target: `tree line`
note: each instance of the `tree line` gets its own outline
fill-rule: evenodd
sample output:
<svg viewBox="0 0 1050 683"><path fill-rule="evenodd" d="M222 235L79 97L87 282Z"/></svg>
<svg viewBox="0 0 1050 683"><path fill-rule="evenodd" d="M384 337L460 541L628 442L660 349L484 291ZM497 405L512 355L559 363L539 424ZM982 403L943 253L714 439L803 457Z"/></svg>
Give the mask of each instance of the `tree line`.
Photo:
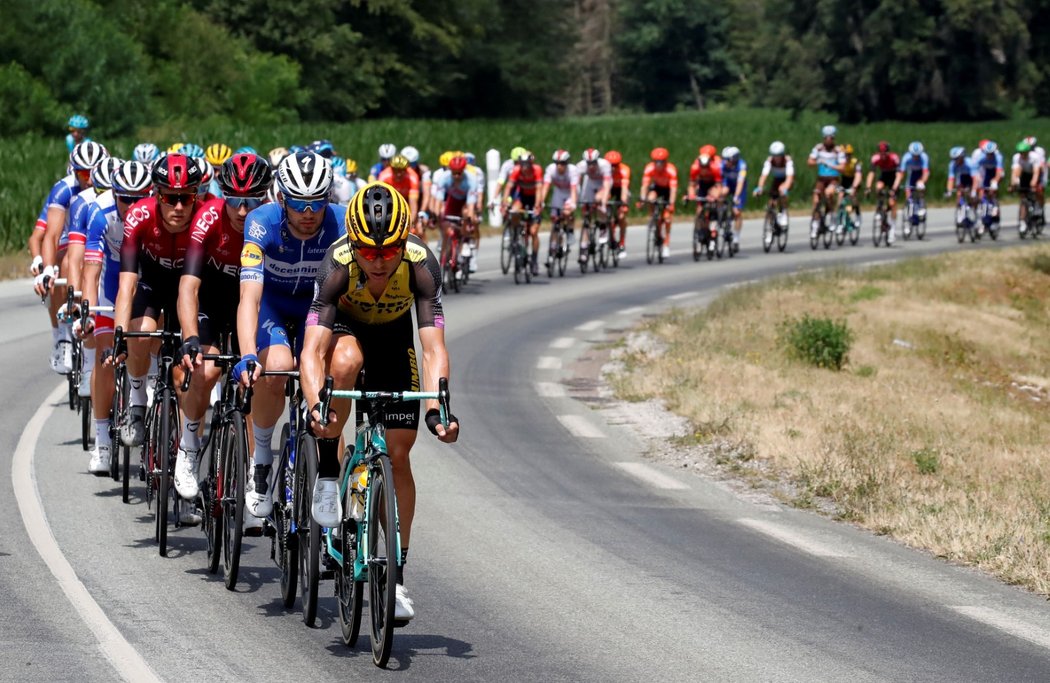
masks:
<svg viewBox="0 0 1050 683"><path fill-rule="evenodd" d="M749 106L828 111L842 120L969 120L1027 114L1050 115L1050 34L1036 20L1050 15L1050 0L581 0L203 0L36 0L5 4L0 23L0 134L53 133L74 110L89 115L100 134L124 133L159 122L218 118L253 127L299 121L346 121L364 117L528 117Z"/></svg>

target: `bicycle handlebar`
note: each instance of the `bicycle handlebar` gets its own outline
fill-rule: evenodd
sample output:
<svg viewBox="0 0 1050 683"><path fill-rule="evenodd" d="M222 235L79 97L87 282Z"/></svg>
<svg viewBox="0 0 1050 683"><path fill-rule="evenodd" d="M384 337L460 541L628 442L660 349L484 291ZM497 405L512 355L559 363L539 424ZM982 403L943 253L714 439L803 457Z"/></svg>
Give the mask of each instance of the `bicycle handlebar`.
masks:
<svg viewBox="0 0 1050 683"><path fill-rule="evenodd" d="M325 383L320 395L320 413L322 426L327 426L331 400L337 398L383 402L438 400L442 424L445 428L449 426L448 417L450 413L450 395L447 377L439 378L439 390L435 392L415 391L402 391L398 392L382 391L338 390L334 389L334 379L330 375L325 378Z"/></svg>

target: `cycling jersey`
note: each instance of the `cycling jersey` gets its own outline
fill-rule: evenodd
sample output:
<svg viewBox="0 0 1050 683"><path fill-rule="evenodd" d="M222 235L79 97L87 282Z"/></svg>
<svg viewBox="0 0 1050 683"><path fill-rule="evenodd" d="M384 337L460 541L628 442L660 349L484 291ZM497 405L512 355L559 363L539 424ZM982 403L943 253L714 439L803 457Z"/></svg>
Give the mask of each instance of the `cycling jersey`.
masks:
<svg viewBox="0 0 1050 683"><path fill-rule="evenodd" d="M767 157L763 165L761 176L770 177L776 180L783 180L794 175L794 167L792 158L788 155L784 155L778 158L771 156Z"/></svg>
<svg viewBox="0 0 1050 683"><path fill-rule="evenodd" d="M514 159L507 159L501 164L497 178L499 184L502 185L506 184L512 171L516 168L516 163Z"/></svg>
<svg viewBox="0 0 1050 683"><path fill-rule="evenodd" d="M39 230L46 231L48 207L47 201L45 201L39 214L34 227L34 231Z"/></svg>
<svg viewBox="0 0 1050 683"><path fill-rule="evenodd" d="M71 202L69 210L69 219L66 224L60 243L64 240L67 244L71 243L85 245L87 238L87 221L91 207L95 202L98 195L93 191L83 192L76 195Z"/></svg>
<svg viewBox="0 0 1050 683"><path fill-rule="evenodd" d="M478 190L476 177L466 172L462 173L458 181L454 177L448 169L440 169L434 176L431 189L432 196L439 201L454 200L471 204L476 203Z"/></svg>
<svg viewBox="0 0 1050 683"><path fill-rule="evenodd" d="M845 154L835 147L828 149L824 143L818 143L811 151L809 158L817 161L817 170L819 178L839 178L840 172L834 168L845 163Z"/></svg>
<svg viewBox="0 0 1050 683"><path fill-rule="evenodd" d="M631 176L631 169L626 163L621 163L612 167L612 187L610 191L610 199L617 199L623 202L627 202L629 190L623 192L623 186L625 182L629 187Z"/></svg>
<svg viewBox="0 0 1050 683"><path fill-rule="evenodd" d="M1024 156L1019 153L1015 153L1012 158L1011 169L1019 169L1022 175L1026 175L1030 178L1036 166L1036 161L1031 152Z"/></svg>
<svg viewBox="0 0 1050 683"><path fill-rule="evenodd" d="M704 188L708 189L714 185L722 183L723 178L722 171L722 158L716 155L710 159L709 163L705 165L701 164L699 159L695 159L690 168L690 180Z"/></svg>
<svg viewBox="0 0 1050 683"><path fill-rule="evenodd" d="M356 186L344 176L337 174L333 176L333 180L329 196L329 202L333 204L343 205L344 206L349 203L350 198L356 193Z"/></svg>
<svg viewBox="0 0 1050 683"><path fill-rule="evenodd" d="M415 171L410 168L406 168L403 172L399 174L391 167L387 167L378 175L378 180L388 184L395 188L406 200L419 197L419 179Z"/></svg>
<svg viewBox="0 0 1050 683"><path fill-rule="evenodd" d="M884 184L890 184L894 181L897 170L900 166L900 161L898 155L891 152L885 153L877 153L871 157L871 161L872 171L878 173L880 182Z"/></svg>
<svg viewBox="0 0 1050 683"><path fill-rule="evenodd" d="M236 314L239 301L239 281L240 255L243 245L243 233L235 227L226 208L224 200L216 199L205 203L197 210L192 221L190 240L186 254L183 274L201 278L201 284L198 293L198 336L203 345L216 345L223 332L234 333L236 328Z"/></svg>
<svg viewBox="0 0 1050 683"><path fill-rule="evenodd" d="M746 178L748 168L746 162L742 158L738 158L737 162L731 165L727 161L723 160L721 169L723 178L722 179L723 184L734 191L740 178Z"/></svg>
<svg viewBox="0 0 1050 683"><path fill-rule="evenodd" d="M54 184L45 202L45 230L46 228L46 212L53 208L58 208L65 212L62 235L59 240L59 251L65 250L68 240L68 229L70 218L70 208L73 198L82 191L75 175L71 173L58 181Z"/></svg>
<svg viewBox="0 0 1050 683"><path fill-rule="evenodd" d="M598 194L607 183L612 184L612 172L611 165L606 159L599 159L597 164L589 164L585 161L581 161L576 164L580 185L579 200L581 204L595 203Z"/></svg>
<svg viewBox="0 0 1050 683"><path fill-rule="evenodd" d="M929 169L929 160L928 155L924 152L914 156L910 151L906 152L900 163L899 170L904 173L915 172L920 172Z"/></svg>
<svg viewBox="0 0 1050 683"><path fill-rule="evenodd" d="M543 169L537 164L533 163L527 167L529 172L526 172L526 167L520 165L514 168L511 172L508 181L519 191L522 196L534 197L539 193L540 187L543 181Z"/></svg>
<svg viewBox="0 0 1050 683"><path fill-rule="evenodd" d="M571 197L572 189L578 187L578 170L576 166L567 163L564 172L559 173L557 163L550 163L544 171L544 183L553 189L550 202L551 210L562 210L565 204Z"/></svg>
<svg viewBox="0 0 1050 683"><path fill-rule="evenodd" d="M67 151L71 153L73 149L78 143L74 138L71 133L70 133L65 136L65 142L67 147ZM83 137L80 142L87 142L91 141L91 138L87 137Z"/></svg>
<svg viewBox="0 0 1050 683"><path fill-rule="evenodd" d="M949 162L948 173L949 177L954 178L955 184L959 187L970 187L974 177L979 173L976 164L970 159L966 158L962 158L957 161L954 160Z"/></svg>
<svg viewBox="0 0 1050 683"><path fill-rule="evenodd" d="M138 273L139 279L132 305L131 319L146 317L158 320L162 311L166 312L165 327L170 330L178 330L176 307L179 280L184 262L190 234L189 225L180 232L172 233L161 222L157 197L147 197L133 204L124 218L124 237L120 251L120 273Z"/></svg>
<svg viewBox="0 0 1050 683"><path fill-rule="evenodd" d="M384 169L388 165L381 161L375 164L370 168L368 177L370 181L378 180L379 175Z"/></svg>
<svg viewBox="0 0 1050 683"><path fill-rule="evenodd" d="M987 188L994 179L997 174L1003 170L1003 161L1001 153L997 151L990 155L980 151L979 155L975 159L979 177L981 178L983 187Z"/></svg>
<svg viewBox="0 0 1050 683"><path fill-rule="evenodd" d="M118 213L113 192L109 190L99 195L91 207L87 221L87 234L84 259L85 263L102 263L97 304L101 306L112 306L115 302L119 285L120 261L120 252L124 234L124 224ZM100 315L95 318L95 336L113 333L113 314Z"/></svg>
<svg viewBox="0 0 1050 683"><path fill-rule="evenodd" d="M678 176L677 169L674 164L667 162L663 169L658 168L655 162L648 162L643 171L642 186L644 191L654 187L659 188L677 188L678 182Z"/></svg>
<svg viewBox="0 0 1050 683"><path fill-rule="evenodd" d="M467 172L472 173L475 177L479 193L479 195L484 192L485 184L485 173L479 166L473 165L468 165Z"/></svg>
<svg viewBox="0 0 1050 683"><path fill-rule="evenodd" d="M849 157L846 161L842 173L842 177L845 179L852 179L858 174L862 174L862 163L857 157Z"/></svg>

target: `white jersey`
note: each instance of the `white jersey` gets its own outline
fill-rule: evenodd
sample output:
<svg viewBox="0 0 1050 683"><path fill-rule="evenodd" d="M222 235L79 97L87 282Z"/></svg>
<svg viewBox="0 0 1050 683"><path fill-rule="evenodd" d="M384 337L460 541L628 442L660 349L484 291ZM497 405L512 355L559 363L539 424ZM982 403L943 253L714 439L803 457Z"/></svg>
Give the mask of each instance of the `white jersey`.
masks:
<svg viewBox="0 0 1050 683"><path fill-rule="evenodd" d="M437 188L443 184L444 177L450 174L448 169L444 167L440 167L434 170L433 169L431 176L432 188Z"/></svg>
<svg viewBox="0 0 1050 683"><path fill-rule="evenodd" d="M553 209L563 210L565 204L572 196L572 190L578 186L579 178L578 168L570 164L566 165L565 173L558 172L556 163L550 163L547 167L544 174L544 183L550 185L553 189L549 206Z"/></svg>
<svg viewBox="0 0 1050 683"><path fill-rule="evenodd" d="M344 176L336 174L333 177L330 193L330 201L337 204L346 205L355 192L352 182Z"/></svg>
<svg viewBox="0 0 1050 683"><path fill-rule="evenodd" d="M477 183L477 189L479 201L483 200L486 187L485 182L485 172L480 166L472 165L468 165L468 171L473 172Z"/></svg>
<svg viewBox="0 0 1050 683"><path fill-rule="evenodd" d="M576 166L581 187L580 194L580 203L594 203L597 194L607 183L611 183L612 177L612 171L611 164L606 160L602 158L594 165L589 164L585 161L578 162Z"/></svg>
<svg viewBox="0 0 1050 683"><path fill-rule="evenodd" d="M501 186L506 184L512 171L517 163L512 159L506 159L502 164L499 171L497 180Z"/></svg>
<svg viewBox="0 0 1050 683"><path fill-rule="evenodd" d="M771 177L775 179L782 180L795 175L793 161L789 155L784 155L784 160L782 164L774 164L771 156L767 157L762 167L761 176L766 177Z"/></svg>

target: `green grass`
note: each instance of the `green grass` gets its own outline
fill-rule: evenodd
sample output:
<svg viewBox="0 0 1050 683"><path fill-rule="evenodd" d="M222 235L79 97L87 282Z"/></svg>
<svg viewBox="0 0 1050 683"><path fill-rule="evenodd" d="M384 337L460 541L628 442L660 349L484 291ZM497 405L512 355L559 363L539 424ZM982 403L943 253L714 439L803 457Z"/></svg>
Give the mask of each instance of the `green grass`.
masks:
<svg viewBox="0 0 1050 683"><path fill-rule="evenodd" d="M533 149L544 164L556 147L568 148L577 159L585 147L618 148L635 173L635 188L651 147L666 146L684 176L699 145L710 142L720 148L730 144L740 147L756 181L770 141L783 140L796 161L797 180L793 203L806 204L814 176L803 160L819 140L819 127L833 119L823 114L805 113L793 120L789 111L742 109L732 110L517 121L509 120L365 120L341 124L298 124L254 129L227 123L203 121L194 130L163 126L142 130L136 137L102 141L115 153L126 157L138 141L151 140L164 148L176 140L197 142L203 146L218 140L234 146L251 145L264 152L273 147L307 142L323 136L332 140L341 154L357 159L362 167L372 163L379 143L413 144L421 150L425 162L433 163L444 148L472 150L482 158L486 149L497 148L505 155L517 143ZM65 168L65 148L58 130L53 138L24 137L0 139L0 252L22 248L48 190ZM1005 148L1011 148L1018 139L1046 126L1046 119L967 123L915 123L893 122L840 126L839 141L852 143L865 163L877 141L887 139L896 150L903 150L911 139L922 139L933 161L932 188L943 186L948 148L958 144L972 148L983 137L995 138ZM752 200L753 208L760 208L761 201Z"/></svg>

